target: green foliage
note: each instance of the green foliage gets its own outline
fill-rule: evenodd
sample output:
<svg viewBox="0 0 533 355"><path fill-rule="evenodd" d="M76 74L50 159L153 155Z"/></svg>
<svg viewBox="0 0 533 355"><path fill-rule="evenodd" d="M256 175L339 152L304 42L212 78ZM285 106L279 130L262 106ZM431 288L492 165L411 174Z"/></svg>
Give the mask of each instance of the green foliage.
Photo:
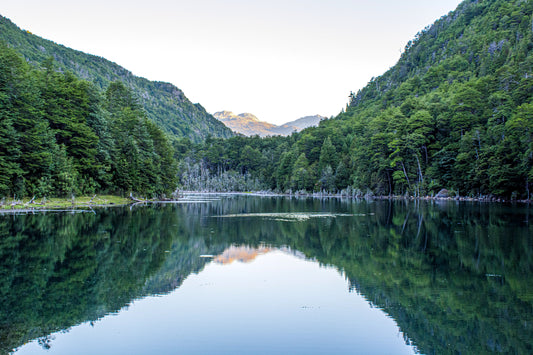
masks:
<svg viewBox="0 0 533 355"><path fill-rule="evenodd" d="M298 190L334 192L345 191L368 191L378 195L398 194L416 196L432 195L443 188L473 197L500 196L509 199L530 199L533 180L533 152L531 114L533 95L533 5L529 1L511 0L467 1L419 33L408 45L397 64L381 76L372 79L366 87L351 95L346 111L337 116L289 137L234 137L224 140L215 131L199 129L191 115L185 126L164 123L166 131L188 139L172 140L173 151L148 124L147 117L160 124L158 118L166 117L157 101L146 98L158 91L170 106L174 99L186 106L190 104L179 90L167 84L144 81L105 61L63 48L20 31L7 20L2 19L3 35L32 62L55 49L59 68L70 68L67 59L84 58L95 85L75 79L72 74L60 74L53 70L53 63L45 61L39 75L30 75L29 65L9 51L3 51L2 84L2 121L0 167L4 173L0 178L0 190L6 193L27 194L38 189L54 189L51 152L63 145L78 174L76 185L82 192L101 188L109 190L126 191L136 188L148 194L161 193L161 189L151 187L163 183L165 191L173 184L171 156L181 160L181 186L192 186L188 182L220 177L229 183L235 174L242 175L240 181L248 179L260 182L254 185L282 192ZM191 144L199 141L186 130L201 132L206 138L205 143ZM103 105L97 87L108 87ZM119 78L122 86L110 81ZM138 176L140 169L146 172L146 176ZM81 69L71 68L79 75ZM165 170L162 175L152 172ZM44 50L34 51L40 45Z"/></svg>
<svg viewBox="0 0 533 355"><path fill-rule="evenodd" d="M268 175L262 163L247 171L281 192L305 186L306 191L325 190L331 192L348 189L372 192L379 195L404 194L414 196L432 195L444 188L474 197L500 196L509 199L530 199L533 180L533 153L530 109L533 97L533 6L530 1L512 0L467 1L460 4L458 8L422 31L407 46L398 63L380 77L374 78L360 91L351 94L348 108L336 118L322 121L318 127L313 127L276 142L285 146L282 151L262 148L271 145L273 139L239 138L240 144L258 148L274 173ZM220 146L220 155L226 157L224 169L235 169L239 164L239 156L232 156L232 149L239 149L231 141ZM295 165L303 153L309 166L305 170ZM205 147L200 147L190 154L200 160ZM276 159L268 160L267 155L273 155Z"/></svg>
<svg viewBox="0 0 533 355"><path fill-rule="evenodd" d="M319 165L319 169L321 170L328 166L331 168L331 166L336 166L336 162L337 154L336 150L331 141L329 135L324 141L320 150Z"/></svg>
<svg viewBox="0 0 533 355"><path fill-rule="evenodd" d="M359 123L370 127L381 121L382 109L400 108L404 117L396 125L381 125L380 132L368 131L362 134L372 139L385 135L390 151L390 162L382 161L357 174L367 175L383 171L388 163L392 171L393 181L388 192L418 194L428 194L444 187L474 196L494 194L508 198L529 198L530 181L527 175L531 167L530 161L519 157L527 156L527 148L517 143L507 123L520 113L519 105L530 103L529 74L533 68L533 54L529 49L532 36L531 24L533 8L529 2L492 0L482 2L464 1L457 9L417 35L415 41L409 43L398 64L380 77L373 79L371 83L352 97L347 111L331 124L349 127ZM502 17L517 19L498 26ZM358 176L353 179L361 182L367 180ZM366 182L366 187L375 188Z"/></svg>
<svg viewBox="0 0 533 355"><path fill-rule="evenodd" d="M44 69L38 70L27 64L15 51L0 42L0 195L13 195L66 196L99 192L138 193L151 197L172 193L177 185L177 174L173 148L167 136L152 122L147 119L144 109L138 102L133 92L120 82L112 83L106 92L106 96L92 83L78 79L70 72L62 73L55 71L55 62L50 59L43 64Z"/></svg>
<svg viewBox="0 0 533 355"><path fill-rule="evenodd" d="M309 189L311 181L311 174L309 170L309 166L308 161L305 155L305 153L301 153L294 163L293 168L291 179L291 188L296 191L305 190Z"/></svg>
<svg viewBox="0 0 533 355"><path fill-rule="evenodd" d="M71 71L79 78L90 81L100 89L105 90L113 81L121 81L140 99L139 103L144 108L147 117L164 130L172 139L186 137L196 142L200 142L210 135L217 137L230 137L234 134L222 123L206 112L201 105L192 103L187 99L182 91L168 83L150 81L136 76L122 67L103 58L73 50L36 36L20 29L5 17L0 16L0 39L23 55L30 63L38 67L52 56L61 72Z"/></svg>

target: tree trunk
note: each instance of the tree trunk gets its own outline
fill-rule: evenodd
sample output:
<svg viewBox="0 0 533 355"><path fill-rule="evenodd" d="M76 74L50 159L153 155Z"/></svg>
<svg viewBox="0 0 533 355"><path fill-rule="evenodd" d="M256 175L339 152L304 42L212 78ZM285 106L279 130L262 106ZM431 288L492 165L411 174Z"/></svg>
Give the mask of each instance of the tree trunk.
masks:
<svg viewBox="0 0 533 355"><path fill-rule="evenodd" d="M411 190L410 181L406 172L405 165L404 167L403 161L400 161L403 169L404 174L408 183L409 190L410 188Z"/></svg>

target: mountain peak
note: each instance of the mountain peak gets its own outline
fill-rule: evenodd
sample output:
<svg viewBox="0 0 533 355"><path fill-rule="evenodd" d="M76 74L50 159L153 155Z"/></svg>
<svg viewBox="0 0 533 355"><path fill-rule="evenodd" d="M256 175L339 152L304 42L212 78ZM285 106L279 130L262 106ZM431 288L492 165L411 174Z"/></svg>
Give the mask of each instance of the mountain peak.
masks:
<svg viewBox="0 0 533 355"><path fill-rule="evenodd" d="M213 114L213 116L221 121L229 128L236 132L249 136L258 135L262 137L266 136L281 135L289 135L295 131L300 131L308 127L318 125L321 120L325 118L325 117L318 115L310 116L306 116L279 126L260 120L254 115L250 113L243 113L236 115L230 111L220 111Z"/></svg>
<svg viewBox="0 0 533 355"><path fill-rule="evenodd" d="M255 122L260 122L260 120L254 115L250 113L242 113L237 116L242 118L244 118L243 119Z"/></svg>

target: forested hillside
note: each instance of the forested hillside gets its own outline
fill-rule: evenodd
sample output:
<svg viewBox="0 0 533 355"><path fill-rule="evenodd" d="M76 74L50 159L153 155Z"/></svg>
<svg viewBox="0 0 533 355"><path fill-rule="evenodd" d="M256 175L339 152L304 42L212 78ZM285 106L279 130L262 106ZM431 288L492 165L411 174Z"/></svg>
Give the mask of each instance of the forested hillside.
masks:
<svg viewBox="0 0 533 355"><path fill-rule="evenodd" d="M345 112L334 119L322 121L319 127L307 129L288 138L248 138L236 137L225 141L213 139L187 153L182 182L185 186L191 181L202 181L234 171L259 179L265 186L280 191L295 190L336 192L340 190L365 194L422 196L434 194L446 187L450 194L475 197L500 196L509 199L529 199L533 178L533 43L532 21L533 2L520 0L466 0L455 10L423 30L408 44L398 63L384 74L371 80L365 88L351 95Z"/></svg>
<svg viewBox="0 0 533 355"><path fill-rule="evenodd" d="M152 196L172 193L176 186L176 164L174 158L174 150L167 136L147 115L131 90L120 81L111 83L104 92L91 82L79 79L72 72L60 73L52 59L46 60L39 69L27 63L25 59L13 49L0 42L0 196L33 196L39 197L66 196L99 192L120 193L134 192L148 196Z"/></svg>
<svg viewBox="0 0 533 355"><path fill-rule="evenodd" d="M0 39L23 55L32 65L39 67L49 58L53 57L57 64L57 69L64 72L71 71L79 78L93 82L100 89L105 90L113 81L122 81L138 97L149 119L156 123L173 137L181 138L186 137L195 142L200 142L208 136L229 138L233 135L231 131L207 112L201 105L192 103L185 97L184 93L172 84L160 82L154 82L134 75L124 68L103 58L71 49L34 35L27 31L21 30L7 18L0 16Z"/></svg>

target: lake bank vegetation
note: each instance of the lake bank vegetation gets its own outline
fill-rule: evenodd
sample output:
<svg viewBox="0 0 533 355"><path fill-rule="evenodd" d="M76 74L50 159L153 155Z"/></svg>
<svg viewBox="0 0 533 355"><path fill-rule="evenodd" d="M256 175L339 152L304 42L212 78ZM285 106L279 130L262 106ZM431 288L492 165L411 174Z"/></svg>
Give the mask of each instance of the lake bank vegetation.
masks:
<svg viewBox="0 0 533 355"><path fill-rule="evenodd" d="M0 196L68 197L74 195L112 194L126 196L131 193L149 198L168 196L176 190L217 191L271 191L275 193L418 198L432 197L489 200L531 201L533 187L533 2L518 0L465 0L457 8L420 32L408 43L397 64L356 93L351 93L346 108L337 117L323 120L318 127L311 127L287 137L246 137L215 134L204 139L179 138L165 134L156 119L149 119L146 107L127 83L116 81L103 86L101 81L87 81L59 68L51 57L37 66L29 58L32 49L21 44L16 48L0 43Z"/></svg>
<svg viewBox="0 0 533 355"><path fill-rule="evenodd" d="M170 141L160 128L146 117L145 112L132 92L121 82L111 83L104 93L91 82L79 79L69 72L61 73L56 70L52 59L45 61L39 69L31 66L14 50L0 43L0 196L14 196L14 200L25 196L50 197L69 197L73 195L91 195L98 193L126 195L132 192L146 196L160 196L173 193L176 186L176 166Z"/></svg>
<svg viewBox="0 0 533 355"><path fill-rule="evenodd" d="M198 171L189 167L196 164L215 178L232 172L258 179L270 189L277 192L336 193L349 190L363 195L420 197L436 196L444 189L448 195L479 199L530 200L533 189L533 42L532 22L533 2L492 0L488 1L464 1L457 9L420 32L406 47L398 63L383 75L372 79L366 87L351 96L345 111L335 118L322 121L318 127L312 127L288 137L235 137L225 140L212 138L197 146L189 146L184 155L189 163L179 171L182 184Z"/></svg>
<svg viewBox="0 0 533 355"><path fill-rule="evenodd" d="M136 202L129 198L122 197L111 195L94 195L92 196L72 196L68 198L46 197L39 198L31 197L33 198L12 199L2 198L0 201L0 213L3 211L23 211L46 210L69 209L89 208L98 207L118 206L130 204Z"/></svg>

